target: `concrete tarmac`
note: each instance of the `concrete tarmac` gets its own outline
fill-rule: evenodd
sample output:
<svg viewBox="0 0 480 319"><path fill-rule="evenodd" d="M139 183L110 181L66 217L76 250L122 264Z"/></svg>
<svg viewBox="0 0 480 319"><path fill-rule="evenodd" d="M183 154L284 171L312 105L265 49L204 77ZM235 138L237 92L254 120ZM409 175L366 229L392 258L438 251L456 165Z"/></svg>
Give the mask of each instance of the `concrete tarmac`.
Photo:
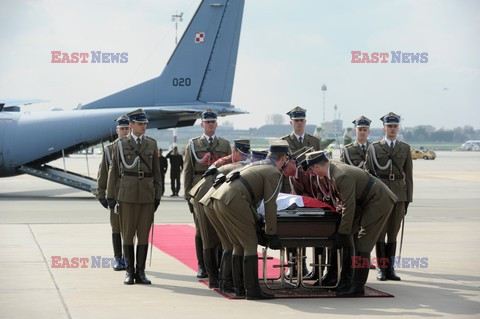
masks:
<svg viewBox="0 0 480 319"><path fill-rule="evenodd" d="M414 160L414 200L406 217L403 258L428 258L427 268L400 268L396 271L402 278L401 282L379 282L375 280L376 271L371 271L367 285L394 295L394 298L278 299L264 302L226 299L197 281L193 270L155 248L151 267L147 267L147 275L154 283L150 286L123 286L124 273L105 268L70 268L52 268L52 256L88 258L92 256L112 257L111 232L107 211L90 194L26 175L0 179L0 266L4 274L0 281L0 318L218 318L222 317L237 318L253 317L272 318L317 318L322 315L341 318L360 317L421 317L480 318L480 273L478 269L480 248L480 152L439 152L435 161ZM192 218L183 199L170 197L169 175L167 173L165 194L155 220L155 224L192 224ZM85 157L73 156L66 160L67 170L87 174ZM96 176L99 157L89 157L90 176ZM63 161L56 161L52 165L63 168Z"/></svg>

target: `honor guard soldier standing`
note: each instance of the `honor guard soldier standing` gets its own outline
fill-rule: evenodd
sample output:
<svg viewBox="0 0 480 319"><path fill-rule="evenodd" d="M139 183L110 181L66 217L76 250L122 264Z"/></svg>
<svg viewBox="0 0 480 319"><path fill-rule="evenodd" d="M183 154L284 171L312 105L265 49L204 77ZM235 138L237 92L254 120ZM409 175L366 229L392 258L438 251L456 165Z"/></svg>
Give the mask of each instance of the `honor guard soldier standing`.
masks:
<svg viewBox="0 0 480 319"><path fill-rule="evenodd" d="M170 173L172 196L178 196L179 194L180 189L181 185L180 180L180 176L183 169L183 159L182 155L178 153L178 149L176 145L171 152L169 152L166 156L166 158L170 160Z"/></svg>
<svg viewBox="0 0 480 319"><path fill-rule="evenodd" d="M263 199L265 208L265 234L271 249L280 249L281 243L276 233L277 219L277 208L276 201L282 182L282 173L289 160L289 151L288 144L283 141L275 141L270 146L270 150L267 160L253 163L238 171L234 171L227 176L227 180L211 195L213 207L225 228L229 237L233 244L233 256L243 256L243 276L247 299L251 300L275 298L274 296L266 293L261 290L258 279L258 267L256 221L259 217L255 209Z"/></svg>
<svg viewBox="0 0 480 319"><path fill-rule="evenodd" d="M383 130L386 134L384 139L373 143L368 149L365 167L367 171L381 179L398 198L398 200L387 223L380 236L376 245L376 250L377 258L388 258L387 268L380 268L376 278L381 281L388 280L402 280L396 274L394 270L394 257L396 252L397 240L397 236L403 219L407 212L408 204L412 201L413 187L413 170L410 145L396 139L399 131L400 116L391 112L381 118L384 125ZM387 238L387 243L385 243L385 235Z"/></svg>
<svg viewBox="0 0 480 319"><path fill-rule="evenodd" d="M197 278L206 278L207 276L203 256L203 247L202 240L193 206L189 201L190 197L189 193L191 189L201 178L210 165L220 158L231 154L231 149L229 141L225 139L216 136L217 120L217 114L212 110L208 108L201 114L202 121L201 125L205 133L198 137L190 139L185 149L184 168L185 199L187 200L190 210L193 215L196 228L195 239L196 254L198 262L198 269Z"/></svg>
<svg viewBox="0 0 480 319"><path fill-rule="evenodd" d="M370 132L370 126L371 120L363 116L361 116L352 122L355 126L356 140L352 143L345 145L341 153L339 160L347 164L357 166L355 167L363 168L364 166L366 154L368 148L371 143L367 140Z"/></svg>
<svg viewBox="0 0 480 319"><path fill-rule="evenodd" d="M305 132L306 120L306 110L298 106L286 113L290 118L290 123L294 131L289 135L282 137L282 139L288 142L291 152L294 153L304 147L311 147L315 151L320 151L320 140L317 138ZM291 188L288 177L284 177L283 184L281 192L286 193L291 193ZM287 250L287 254L293 256L291 257L296 257L296 249L289 248ZM303 263L303 274L306 275L308 274L308 270L306 267L306 263ZM296 272L292 275L295 276ZM287 274L288 276L291 274Z"/></svg>
<svg viewBox="0 0 480 319"><path fill-rule="evenodd" d="M368 277L370 258L370 253L380 235L397 199L395 195L382 183L376 178L359 168L336 161L329 161L324 151L307 153L307 167L313 174L327 178L332 188L336 189L343 205L341 221L335 237L335 249L344 248L341 278L336 291L337 296L351 296L364 294L364 287ZM356 268L352 277L351 273L353 260L364 261L365 267ZM357 238L355 242L355 255L352 260L353 235L358 232ZM359 219L354 215L360 214Z"/></svg>
<svg viewBox="0 0 480 319"><path fill-rule="evenodd" d="M102 205L104 207L108 209L108 202L106 198L106 190L107 186L108 172L112 159L114 143L105 146L101 162L99 166L97 181L97 197ZM115 259L113 267L114 271L124 270L125 266L122 257L122 244L119 221L119 215L112 209L110 212L110 224L112 228L112 239ZM116 131L119 139L128 135L130 130L129 125L129 118L125 115L113 120L117 122ZM118 193L118 183L116 186L116 190Z"/></svg>
<svg viewBox="0 0 480 319"><path fill-rule="evenodd" d="M158 151L156 140L144 135L148 121L146 115L142 109L138 109L127 114L130 120L131 134L118 140L113 149L113 157L108 176L107 198L109 207L113 209L118 204L122 236L124 241L123 247L127 265L126 276L123 284L130 285L134 283L141 284L152 284L145 275L145 269L148 247L148 237L153 221L154 213L159 206L162 192L161 181L161 174L157 157ZM136 267L134 267L135 256L134 249L134 236L137 236ZM115 193L115 187L119 183L119 191Z"/></svg>

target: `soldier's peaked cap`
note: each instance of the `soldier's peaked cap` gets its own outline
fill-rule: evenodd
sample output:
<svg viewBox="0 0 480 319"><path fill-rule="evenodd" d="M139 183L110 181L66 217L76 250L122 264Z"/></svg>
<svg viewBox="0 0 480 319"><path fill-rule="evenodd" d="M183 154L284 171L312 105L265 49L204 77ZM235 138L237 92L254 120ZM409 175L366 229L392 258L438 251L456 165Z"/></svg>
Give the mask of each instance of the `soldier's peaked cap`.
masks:
<svg viewBox="0 0 480 319"><path fill-rule="evenodd" d="M399 124L400 120L400 115L398 115L392 112L387 113L387 114L380 118L384 124Z"/></svg>
<svg viewBox="0 0 480 319"><path fill-rule="evenodd" d="M289 115L291 120L300 119L305 119L306 117L306 109L304 109L298 106L297 106L285 114Z"/></svg>
<svg viewBox="0 0 480 319"><path fill-rule="evenodd" d="M262 160L266 158L268 154L268 150L257 150L251 149L251 154L253 158Z"/></svg>
<svg viewBox="0 0 480 319"><path fill-rule="evenodd" d="M212 109L208 108L203 112L202 111L201 117L202 121L210 121L217 120L217 113L215 113Z"/></svg>
<svg viewBox="0 0 480 319"><path fill-rule="evenodd" d="M128 116L127 115L123 115L114 120L113 121L117 122L117 127L128 127L129 125L130 120Z"/></svg>
<svg viewBox="0 0 480 319"><path fill-rule="evenodd" d="M249 153L250 151L250 140L248 139L237 139L235 140L234 141L234 147L240 151L244 153Z"/></svg>
<svg viewBox="0 0 480 319"><path fill-rule="evenodd" d="M142 108L135 110L127 114L131 122L146 123L148 123L149 122L147 118L146 114Z"/></svg>
<svg viewBox="0 0 480 319"><path fill-rule="evenodd" d="M319 163L323 161L328 161L328 159L325 151L314 151L316 152L311 152L306 154L306 159L307 163L306 168L307 168L317 163Z"/></svg>
<svg viewBox="0 0 480 319"><path fill-rule="evenodd" d="M302 148L298 150L292 154L294 160L295 160L297 168L302 167L306 165L306 154L311 152L314 151L313 147L302 147Z"/></svg>
<svg viewBox="0 0 480 319"><path fill-rule="evenodd" d="M355 124L355 127L370 127L371 120L366 117L362 115L362 116L357 117L352 123Z"/></svg>
<svg viewBox="0 0 480 319"><path fill-rule="evenodd" d="M284 153L289 153L290 151L288 142L284 140L279 139L269 140L270 147L269 145L269 152Z"/></svg>

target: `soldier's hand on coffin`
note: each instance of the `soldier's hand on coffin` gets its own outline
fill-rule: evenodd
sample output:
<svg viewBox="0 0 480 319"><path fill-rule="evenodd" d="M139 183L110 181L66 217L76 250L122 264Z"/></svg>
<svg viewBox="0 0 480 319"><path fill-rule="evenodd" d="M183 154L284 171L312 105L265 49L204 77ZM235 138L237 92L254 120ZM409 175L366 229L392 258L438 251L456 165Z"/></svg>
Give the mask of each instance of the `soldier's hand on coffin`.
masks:
<svg viewBox="0 0 480 319"><path fill-rule="evenodd" d="M114 199L110 198L107 199L108 205L108 206L110 209L114 209L117 203L118 202Z"/></svg>
<svg viewBox="0 0 480 319"><path fill-rule="evenodd" d="M194 214L194 209L193 204L191 204L188 200L187 202L188 206L191 213Z"/></svg>
<svg viewBox="0 0 480 319"><path fill-rule="evenodd" d="M104 208L108 209L108 203L107 199L103 198L100 198L99 201Z"/></svg>
<svg viewBox="0 0 480 319"><path fill-rule="evenodd" d="M406 216L408 208L410 202L405 202L405 206L404 213Z"/></svg>
<svg viewBox="0 0 480 319"><path fill-rule="evenodd" d="M337 233L335 235L335 248L338 249L345 247L353 247L353 236L349 234L345 234Z"/></svg>
<svg viewBox="0 0 480 319"><path fill-rule="evenodd" d="M160 199L155 199L155 201L154 206L155 204L154 209L154 211L155 213L158 208L160 204Z"/></svg>
<svg viewBox="0 0 480 319"><path fill-rule="evenodd" d="M280 249L281 247L281 241L277 234L273 235L265 235L266 239L268 243L269 248L276 250Z"/></svg>

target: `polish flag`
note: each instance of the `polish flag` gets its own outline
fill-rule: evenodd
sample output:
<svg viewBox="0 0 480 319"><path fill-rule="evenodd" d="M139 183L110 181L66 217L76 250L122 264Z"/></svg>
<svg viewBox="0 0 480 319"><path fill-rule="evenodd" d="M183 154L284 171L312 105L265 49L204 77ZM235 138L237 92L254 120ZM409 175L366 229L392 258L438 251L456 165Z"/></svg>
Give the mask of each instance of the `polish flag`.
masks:
<svg viewBox="0 0 480 319"><path fill-rule="evenodd" d="M327 209L331 210L335 212L334 207L329 204L313 198L306 196L295 195L283 193L279 193L276 201L277 207L277 211L286 210L292 210L298 208L318 208ZM261 215L265 214L264 206L264 202L262 201L257 211Z"/></svg>

